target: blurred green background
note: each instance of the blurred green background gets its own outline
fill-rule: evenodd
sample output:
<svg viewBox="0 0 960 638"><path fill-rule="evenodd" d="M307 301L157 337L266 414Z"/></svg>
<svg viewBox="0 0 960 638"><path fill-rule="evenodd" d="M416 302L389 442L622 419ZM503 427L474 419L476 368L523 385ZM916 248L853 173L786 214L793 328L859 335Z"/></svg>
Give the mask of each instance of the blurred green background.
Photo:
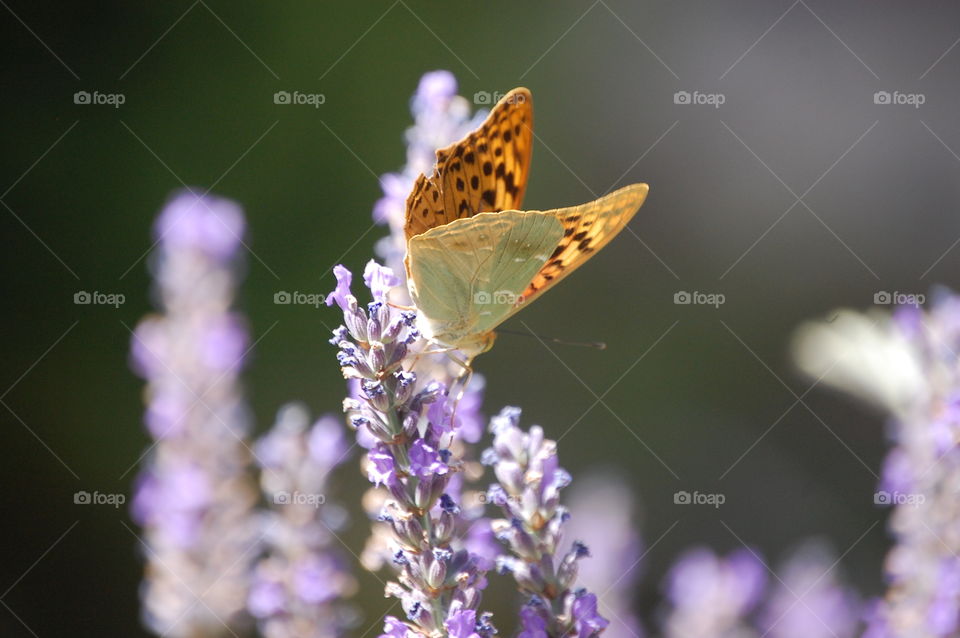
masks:
<svg viewBox="0 0 960 638"><path fill-rule="evenodd" d="M627 231L592 262L507 326L575 339L607 341L607 351L557 347L553 355L535 340L506 335L475 366L488 379L487 412L513 403L560 441L561 459L576 477L598 469L618 471L635 492L650 550L636 604L647 611L656 605L659 578L680 549L702 543L726 551L750 542L774 560L807 535L825 536L842 553L847 573L865 593L879 592L886 535L872 496L885 446L883 417L805 380L792 367L787 347L794 326L840 305L869 306L878 291L926 292L935 281L956 286L960 235L960 90L959 7L939 2L634 2L607 0L592 3L280 2L53 3L3 2L2 198L3 348L4 513L0 624L4 636L141 635L138 618L139 551L126 511L73 505L78 490L130 493L131 467L149 443L141 425L141 382L127 370L128 329L151 308L146 262L152 219L171 191L187 183L236 199L249 215L251 252L241 305L260 341L245 377L260 431L285 400L305 399L315 412L337 411L344 388L321 322L337 322L334 311L272 304L276 291L328 292L334 262L361 269L385 229L369 227L380 175L404 164L403 130L411 123L407 104L422 72L443 67L456 73L465 96L526 85L534 92L537 138L526 204L531 208L571 205L637 180L651 184L650 197ZM356 502L365 482L352 463L340 473L344 499L356 513L348 540L358 552L367 528ZM676 490L725 493L720 509L674 505ZM370 624L386 605L379 582L367 576L361 602ZM79 290L123 293L121 308L73 305ZM273 104L279 90L325 94L321 108ZM678 291L724 294L722 307L673 304ZM76 91L124 94L122 106L74 104ZM874 103L877 91L925 95L922 107ZM678 91L725 96L721 106L675 103Z"/></svg>

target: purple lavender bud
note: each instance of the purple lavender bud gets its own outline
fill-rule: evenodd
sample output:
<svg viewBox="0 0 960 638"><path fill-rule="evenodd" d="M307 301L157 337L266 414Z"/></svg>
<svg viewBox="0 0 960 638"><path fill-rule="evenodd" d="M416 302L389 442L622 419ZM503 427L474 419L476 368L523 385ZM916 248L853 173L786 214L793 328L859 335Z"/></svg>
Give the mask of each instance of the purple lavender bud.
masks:
<svg viewBox="0 0 960 638"><path fill-rule="evenodd" d="M581 638L588 638L599 635L608 625L609 621L600 615L597 608L597 599L595 595L581 590L574 594L571 614L576 632L571 635Z"/></svg>
<svg viewBox="0 0 960 638"><path fill-rule="evenodd" d="M433 588L437 589L444 583L447 573L447 563L451 554L449 550L435 549L431 552L424 555L427 560L426 582Z"/></svg>
<svg viewBox="0 0 960 638"><path fill-rule="evenodd" d="M200 196L189 190L176 194L167 204L155 224L154 233L158 243L162 243L166 251L200 252L213 260L225 262L233 257L241 243L246 228L242 210L237 204L229 200L208 196Z"/></svg>
<svg viewBox="0 0 960 638"><path fill-rule="evenodd" d="M381 341L385 343L391 343L398 339L403 331L407 326L401 317L394 316L387 324L381 335Z"/></svg>
<svg viewBox="0 0 960 638"><path fill-rule="evenodd" d="M395 461L392 455L387 448L382 445L368 453L368 465L367 469L368 479L375 485L389 485L397 482Z"/></svg>
<svg viewBox="0 0 960 638"><path fill-rule="evenodd" d="M410 401L413 396L416 377L413 373L409 373L401 370L395 373L394 378L396 382L395 399L398 407L403 407Z"/></svg>
<svg viewBox="0 0 960 638"><path fill-rule="evenodd" d="M394 275L393 269L379 265L375 260L370 260L366 265L363 276L364 282L370 291L374 300L381 301L387 299L390 290L400 284L400 279Z"/></svg>
<svg viewBox="0 0 960 638"><path fill-rule="evenodd" d="M385 370L388 361L387 356L384 351L384 346L378 343L371 343L368 355L369 366L372 371ZM376 372L372 372L371 378L376 378Z"/></svg>
<svg viewBox="0 0 960 638"><path fill-rule="evenodd" d="M456 515L448 511L443 510L437 519L435 529L435 533L439 543L449 543L453 537L457 530L457 524L458 520Z"/></svg>
<svg viewBox="0 0 960 638"><path fill-rule="evenodd" d="M410 438L417 436L420 422L420 418L418 414L412 411L403 418L402 425L402 430L403 434Z"/></svg>
<svg viewBox="0 0 960 638"><path fill-rule="evenodd" d="M366 432L370 434L372 438L371 444L365 447L371 447L377 443L375 442L390 443L394 440L395 434L390 427L388 423L385 423L379 415L365 411L371 418L364 417L365 421L357 425L356 429L358 433L358 443L362 440L362 433Z"/></svg>
<svg viewBox="0 0 960 638"><path fill-rule="evenodd" d="M500 459L496 452L493 448L488 448L482 452L481 457L481 463L486 466L491 466L496 464Z"/></svg>
<svg viewBox="0 0 960 638"><path fill-rule="evenodd" d="M590 557L589 549L581 542L575 540L570 551L565 554L557 571L557 579L563 589L570 589L576 580L578 573L578 561L583 558Z"/></svg>
<svg viewBox="0 0 960 638"><path fill-rule="evenodd" d="M490 431L496 436L502 428L518 428L521 414L520 408L508 406L502 409L500 413L492 418L490 424Z"/></svg>
<svg viewBox="0 0 960 638"><path fill-rule="evenodd" d="M346 327L352 338L360 342L364 342L368 340L368 320L365 311L361 308L355 307L355 301L351 298L349 307L344 313L344 322Z"/></svg>
<svg viewBox="0 0 960 638"><path fill-rule="evenodd" d="M333 270L337 283L335 290L327 296L325 301L327 306L331 306L335 303L339 306L341 310L346 311L350 305L350 300L354 299L351 291L352 273L342 265L336 265Z"/></svg>
<svg viewBox="0 0 960 638"><path fill-rule="evenodd" d="M518 634L518 638L548 638L547 627L548 629L549 617L545 612L543 604L538 598L534 598L522 608L520 613L521 627L522 631ZM532 602L536 599L537 603Z"/></svg>
<svg viewBox="0 0 960 638"><path fill-rule="evenodd" d="M443 475L447 473L449 469L447 465L443 463L437 450L429 445L423 439L419 439L411 445L409 454L410 470L414 476L423 479L428 479L438 475Z"/></svg>
<svg viewBox="0 0 960 638"><path fill-rule="evenodd" d="M523 468L519 463L503 460L503 454L500 455L501 460L494 466L494 471L497 479L507 492L513 494L522 494L524 489L524 480L525 478Z"/></svg>
<svg viewBox="0 0 960 638"><path fill-rule="evenodd" d="M384 345L385 360L384 368L391 370L395 369L401 365L408 355L408 344L402 341L393 341Z"/></svg>
<svg viewBox="0 0 960 638"><path fill-rule="evenodd" d="M381 310L384 304L381 302L374 302L369 305L367 310L368 316L366 331L366 340L373 342L382 342L382 332L384 325L382 322L382 315Z"/></svg>
<svg viewBox="0 0 960 638"><path fill-rule="evenodd" d="M350 338L350 334L345 325L341 324L332 331L332 336L328 343L337 347L341 341L345 341Z"/></svg>
<svg viewBox="0 0 960 638"><path fill-rule="evenodd" d="M440 506L443 511L448 514L455 515L460 513L460 508L448 494L445 493L440 496Z"/></svg>
<svg viewBox="0 0 960 638"><path fill-rule="evenodd" d="M477 631L477 624L476 611L472 609L464 609L462 605L456 603L451 605L444 627L447 631L450 638L474 638L478 636Z"/></svg>
<svg viewBox="0 0 960 638"><path fill-rule="evenodd" d="M383 634L380 635L379 638L407 638L408 634L408 626L395 617L391 616L387 616L384 620Z"/></svg>
<svg viewBox="0 0 960 638"><path fill-rule="evenodd" d="M381 382L377 381L363 381L362 386L365 396L374 408L380 411L385 411L390 409L391 402L391 398L387 393Z"/></svg>
<svg viewBox="0 0 960 638"><path fill-rule="evenodd" d="M411 550L419 550L424 538L423 529L419 521L415 518L408 518L406 519L397 519L395 526L398 530L398 534Z"/></svg>
<svg viewBox="0 0 960 638"><path fill-rule="evenodd" d="M408 594L401 602L409 619L421 627L435 627L438 619L435 618L427 600L421 599L417 594Z"/></svg>

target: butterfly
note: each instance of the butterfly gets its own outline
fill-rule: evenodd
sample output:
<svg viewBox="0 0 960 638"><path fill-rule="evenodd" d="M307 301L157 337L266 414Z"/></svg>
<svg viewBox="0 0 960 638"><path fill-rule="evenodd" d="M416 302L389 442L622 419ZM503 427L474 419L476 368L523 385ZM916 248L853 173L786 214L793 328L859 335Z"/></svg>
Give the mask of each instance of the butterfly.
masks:
<svg viewBox="0 0 960 638"><path fill-rule="evenodd" d="M497 103L481 126L460 141L438 151L432 176L420 174L406 202L405 233L407 248L405 263L409 292L417 312L417 325L425 339L462 352L469 360L493 346L496 327L578 268L618 234L644 202L649 186L636 183L582 205L543 211L522 211L521 205L529 173L533 138L532 96L526 88L514 88Z"/></svg>

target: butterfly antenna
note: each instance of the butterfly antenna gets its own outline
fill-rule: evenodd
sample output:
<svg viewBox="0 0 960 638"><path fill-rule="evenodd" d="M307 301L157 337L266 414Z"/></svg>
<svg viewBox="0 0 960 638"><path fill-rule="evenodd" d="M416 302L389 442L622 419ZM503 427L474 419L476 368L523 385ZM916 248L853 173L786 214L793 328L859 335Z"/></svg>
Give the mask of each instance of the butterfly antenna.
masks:
<svg viewBox="0 0 960 638"><path fill-rule="evenodd" d="M579 347L586 347L604 351L607 347L606 342L594 341L590 342L580 341L573 341L556 337L541 335L531 332L517 331L499 328L495 331L499 334L508 334L529 337L534 337L541 341L563 345Z"/></svg>

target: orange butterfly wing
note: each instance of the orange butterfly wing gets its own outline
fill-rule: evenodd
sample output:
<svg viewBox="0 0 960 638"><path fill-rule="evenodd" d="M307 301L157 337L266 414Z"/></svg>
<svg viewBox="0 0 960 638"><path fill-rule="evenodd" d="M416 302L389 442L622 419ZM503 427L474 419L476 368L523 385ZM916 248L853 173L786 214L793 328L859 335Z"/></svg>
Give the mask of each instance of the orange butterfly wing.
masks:
<svg viewBox="0 0 960 638"><path fill-rule="evenodd" d="M543 212L557 218L564 226L564 235L551 256L527 287L522 296L525 305L557 283L580 266L616 236L625 226L644 202L649 189L646 184L634 184L620 189L591 202L576 206Z"/></svg>
<svg viewBox="0 0 960 638"><path fill-rule="evenodd" d="M407 201L405 231L407 240L430 229L460 218L469 217L481 212L496 212L509 209L520 209L529 173L533 136L532 96L526 88L518 88L511 91L498 102L482 125L459 142L437 151L437 162L432 177L419 176Z"/></svg>

